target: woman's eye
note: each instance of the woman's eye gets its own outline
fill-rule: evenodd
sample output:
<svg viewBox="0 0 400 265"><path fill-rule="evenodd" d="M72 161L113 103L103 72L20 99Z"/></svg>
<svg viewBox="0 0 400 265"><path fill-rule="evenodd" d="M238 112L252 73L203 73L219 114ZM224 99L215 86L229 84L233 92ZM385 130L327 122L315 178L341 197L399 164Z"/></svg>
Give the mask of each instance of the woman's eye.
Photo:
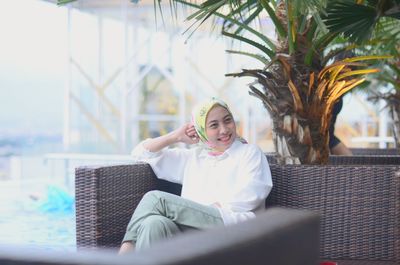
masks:
<svg viewBox="0 0 400 265"><path fill-rule="evenodd" d="M217 128L217 124L212 124L211 123L210 128L214 129Z"/></svg>
<svg viewBox="0 0 400 265"><path fill-rule="evenodd" d="M226 120L225 118L225 123L230 123L232 120L232 118L227 118Z"/></svg>

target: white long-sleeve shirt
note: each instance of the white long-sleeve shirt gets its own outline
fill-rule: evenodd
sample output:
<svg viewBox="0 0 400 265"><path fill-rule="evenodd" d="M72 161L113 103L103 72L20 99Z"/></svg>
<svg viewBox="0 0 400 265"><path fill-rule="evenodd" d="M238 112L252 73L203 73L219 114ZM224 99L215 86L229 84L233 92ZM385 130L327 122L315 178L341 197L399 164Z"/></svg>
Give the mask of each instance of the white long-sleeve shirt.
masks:
<svg viewBox="0 0 400 265"><path fill-rule="evenodd" d="M217 156L210 156L207 151L200 147L191 149L179 148L166 148L158 152L150 152L143 147L143 142L133 149L132 154L134 159L149 163L158 178L181 184L182 184L182 197L206 205L212 205L215 203L219 203L221 207L216 207L220 212L225 225L236 223L255 217L254 211L260 208L263 208L265 199L271 191L272 183L271 175L268 163L264 154L256 145L248 144L244 144L237 140L221 155Z"/></svg>

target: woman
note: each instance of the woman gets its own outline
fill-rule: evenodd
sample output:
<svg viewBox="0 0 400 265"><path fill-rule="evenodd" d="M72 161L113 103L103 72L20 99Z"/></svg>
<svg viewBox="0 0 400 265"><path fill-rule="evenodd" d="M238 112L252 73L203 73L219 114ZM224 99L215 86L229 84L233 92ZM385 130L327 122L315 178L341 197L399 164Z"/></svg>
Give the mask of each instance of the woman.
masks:
<svg viewBox="0 0 400 265"><path fill-rule="evenodd" d="M255 217L255 211L264 208L264 202L272 187L271 173L265 155L257 146L244 143L237 137L236 125L231 112L224 102L216 98L212 99L199 105L193 112L193 124L186 124L166 135L152 139L148 139L138 145L132 152L135 158L149 163L158 178L182 184L182 196L178 196L159 191L151 191L145 194L135 211L129 224L119 253L124 253L132 250L145 248L157 241L189 229L205 229L212 226L227 225L243 221ZM202 141L201 145L191 149L179 148L165 148L177 143L196 144Z"/></svg>

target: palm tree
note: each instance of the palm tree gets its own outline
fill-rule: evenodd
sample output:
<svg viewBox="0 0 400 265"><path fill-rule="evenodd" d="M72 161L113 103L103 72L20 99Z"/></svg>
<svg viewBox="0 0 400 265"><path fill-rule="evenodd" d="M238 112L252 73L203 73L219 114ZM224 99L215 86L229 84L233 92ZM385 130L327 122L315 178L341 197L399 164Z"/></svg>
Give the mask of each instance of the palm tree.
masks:
<svg viewBox="0 0 400 265"><path fill-rule="evenodd" d="M376 72L376 69L366 69L367 65L364 61L378 58L373 56L366 56L329 63L338 51L326 52L329 45L340 33L327 31L319 14L324 10L326 5L325 1L309 0L304 1L296 0L289 0L277 2L273 0L207 0L198 5L187 0L171 0L174 2L193 7L198 10L187 18L200 25L212 17L222 20L221 34L236 41L248 44L258 52L227 51L231 53L251 57L259 61L265 66L261 69L244 69L238 73L227 74L227 76L239 77L248 76L255 78L255 82L250 87L250 94L260 99L273 120L273 138L279 161L283 163L291 164L295 163L316 164L326 163L329 155L329 127L332 114L333 106L342 95L364 81L359 75ZM277 39L271 39L264 34L255 26L259 17L267 14L275 26ZM59 3L71 2L71 0L59 0Z"/></svg>
<svg viewBox="0 0 400 265"><path fill-rule="evenodd" d="M363 81L357 75L374 72L376 69L359 69L366 66L357 62L360 60L371 59L375 57L365 57L348 59L328 65L328 61L337 53L325 53L326 48L339 33L326 32L317 11L323 10L324 5L323 1L282 1L278 4L273 1L222 1L210 0L195 6L199 11L193 14L190 18L195 19L201 23L212 14L224 19L222 34L236 40L244 42L258 49L262 54L234 51L229 52L250 56L264 63L264 69L247 70L234 74L228 74L228 76L250 76L255 78L256 82L250 86L250 93L261 100L273 119L273 140L281 163L325 163L329 155L329 128L333 107L336 102L343 94L352 89ZM258 16L262 11L266 12L274 23L278 37L276 43L269 39L264 35L250 27L254 17ZM261 41L255 42L249 35L256 37ZM352 70L353 66L358 66L358 70ZM224 7L228 10L223 14Z"/></svg>

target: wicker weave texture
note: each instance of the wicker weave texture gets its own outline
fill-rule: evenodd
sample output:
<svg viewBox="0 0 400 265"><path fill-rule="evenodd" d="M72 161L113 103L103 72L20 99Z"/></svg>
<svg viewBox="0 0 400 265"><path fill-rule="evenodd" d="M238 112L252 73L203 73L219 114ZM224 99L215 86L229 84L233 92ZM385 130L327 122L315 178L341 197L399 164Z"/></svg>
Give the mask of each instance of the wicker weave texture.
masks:
<svg viewBox="0 0 400 265"><path fill-rule="evenodd" d="M153 172L148 164L140 163L133 165L121 165L102 167L82 167L76 169L76 181L75 185L76 199L76 224L77 242L78 248L115 247L119 245L125 232L126 226L133 212L143 195L148 191L157 188L158 183Z"/></svg>
<svg viewBox="0 0 400 265"><path fill-rule="evenodd" d="M385 148L387 149L381 148L350 148L351 152L355 155L400 155L400 150L399 150L395 148Z"/></svg>
<svg viewBox="0 0 400 265"><path fill-rule="evenodd" d="M333 165L389 165L400 165L400 155L356 155L348 156L331 155L329 158L328 164ZM278 160L275 153L267 153L266 155L267 159L270 164L277 164Z"/></svg>
<svg viewBox="0 0 400 265"><path fill-rule="evenodd" d="M400 241L399 223L400 217L400 178L399 167L391 166L310 166L300 165L292 166L270 165L273 177L274 187L267 201L267 206L276 205L293 208L310 209L321 214L321 259L338 259L400 262Z"/></svg>
<svg viewBox="0 0 400 265"><path fill-rule="evenodd" d="M400 155L363 155L343 156L331 155L329 158L329 164L334 165L400 165Z"/></svg>

